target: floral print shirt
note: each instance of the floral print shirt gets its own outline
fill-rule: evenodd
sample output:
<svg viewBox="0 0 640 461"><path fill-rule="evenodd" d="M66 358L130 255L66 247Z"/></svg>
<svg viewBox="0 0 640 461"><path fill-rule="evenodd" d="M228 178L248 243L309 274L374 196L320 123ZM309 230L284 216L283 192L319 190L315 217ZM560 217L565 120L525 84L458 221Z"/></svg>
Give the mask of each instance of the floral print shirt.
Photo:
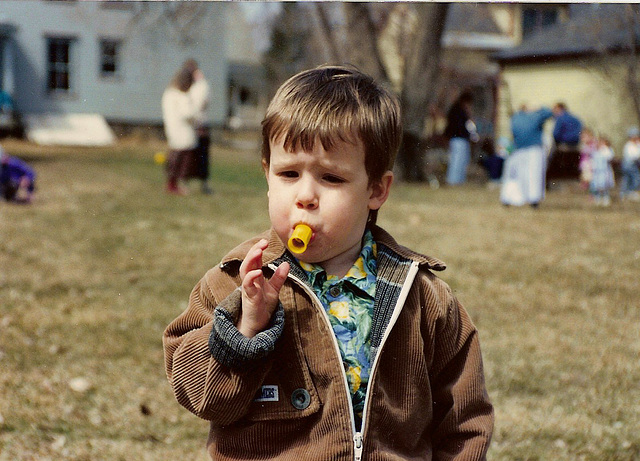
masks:
<svg viewBox="0 0 640 461"><path fill-rule="evenodd" d="M328 274L318 265L306 263L299 261L300 265L306 272L311 286L323 305L337 339L351 393L357 430L361 428L364 405L370 370L370 337L376 286L377 264L377 248L371 232L367 230L363 238L363 245L360 255L352 267L342 279Z"/></svg>

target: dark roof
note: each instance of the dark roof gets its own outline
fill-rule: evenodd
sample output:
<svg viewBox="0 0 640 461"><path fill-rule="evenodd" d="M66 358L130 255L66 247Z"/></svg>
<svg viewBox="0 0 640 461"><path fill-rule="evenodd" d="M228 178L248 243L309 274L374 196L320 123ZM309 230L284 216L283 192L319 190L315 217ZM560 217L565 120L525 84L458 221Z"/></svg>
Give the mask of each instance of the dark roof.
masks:
<svg viewBox="0 0 640 461"><path fill-rule="evenodd" d="M499 34L502 32L495 22L490 12L491 5L484 3L453 3L449 5L446 22L445 32L468 32L488 34Z"/></svg>
<svg viewBox="0 0 640 461"><path fill-rule="evenodd" d="M586 55L605 52L614 52L630 48L631 43L632 16L629 11L632 6L628 4L590 4L585 6L582 10L573 11L572 18L568 21L550 26L537 33L526 40L519 46L493 54L492 58L500 62L531 61ZM634 38L637 47L640 35L637 23Z"/></svg>

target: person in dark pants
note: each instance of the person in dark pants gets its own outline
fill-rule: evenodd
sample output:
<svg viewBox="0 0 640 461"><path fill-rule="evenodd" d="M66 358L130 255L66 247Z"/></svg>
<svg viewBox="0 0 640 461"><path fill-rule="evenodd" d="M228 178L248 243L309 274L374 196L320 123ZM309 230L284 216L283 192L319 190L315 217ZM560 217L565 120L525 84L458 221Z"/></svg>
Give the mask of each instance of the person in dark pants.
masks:
<svg viewBox="0 0 640 461"><path fill-rule="evenodd" d="M553 113L555 120L555 126L553 132L555 147L552 151L549 159L546 177L548 187L551 179L578 179L580 176L580 152L579 147L582 124L578 118L569 112L566 105L561 102L557 102L553 108Z"/></svg>
<svg viewBox="0 0 640 461"><path fill-rule="evenodd" d="M183 67L176 74L163 93L161 102L164 128L170 152L166 163L167 181L166 193L178 195L185 195L189 192L182 184L185 180L193 176L190 172L191 166L194 162L194 151L197 141L194 119L196 111L189 94L189 90L193 84L193 76L191 72Z"/></svg>
<svg viewBox="0 0 640 461"><path fill-rule="evenodd" d="M507 149L505 141L501 138L498 142L498 147L494 146L493 141L489 138L487 138L482 142L480 163L487 173L489 178L488 188L499 187L502 176L503 164ZM499 154L499 150L504 150L505 155L500 155Z"/></svg>
<svg viewBox="0 0 640 461"><path fill-rule="evenodd" d="M209 149L210 145L210 126L208 118L208 109L210 94L209 85L197 63L194 59L188 59L183 65L193 73L194 82L189 91L190 96L197 111L195 119L197 137L196 154L198 161L198 172L197 176L202 182L201 191L206 194L214 193L209 183L210 169Z"/></svg>
<svg viewBox="0 0 640 461"><path fill-rule="evenodd" d="M471 92L466 89L458 98L449 110L447 117L447 126L445 130L445 135L449 140L449 159L446 177L447 184L452 185L462 184L466 181L467 171L471 156L471 141L478 141L475 125L471 118L471 106L473 102L473 96Z"/></svg>

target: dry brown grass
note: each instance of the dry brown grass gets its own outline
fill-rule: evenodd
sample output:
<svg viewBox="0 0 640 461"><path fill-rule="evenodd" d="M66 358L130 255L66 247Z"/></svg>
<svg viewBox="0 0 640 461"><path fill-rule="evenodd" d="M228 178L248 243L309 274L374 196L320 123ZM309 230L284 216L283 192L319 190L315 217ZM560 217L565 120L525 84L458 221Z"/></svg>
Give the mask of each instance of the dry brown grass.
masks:
<svg viewBox="0 0 640 461"><path fill-rule="evenodd" d="M186 199L164 195L162 171L151 159L162 144L123 142L116 148L92 149L43 148L19 142L5 142L5 148L30 160L40 174L37 200L31 207L0 205L0 460L205 460L206 424L177 405L164 376L161 342L163 327L183 310L192 285L232 246L267 227L266 190L251 137L239 148L217 145L213 150L215 195L208 197L196 192ZM616 203L609 209L592 208L582 193L573 188L551 193L540 210L501 208L496 192L472 183L462 188L432 190L420 185L397 185L379 220L402 243L447 261L449 269L441 275L452 287L480 329L489 391L496 407L497 422L490 460L632 460L640 458L640 301L640 204ZM69 384L75 378L83 378L90 389L76 392Z"/></svg>

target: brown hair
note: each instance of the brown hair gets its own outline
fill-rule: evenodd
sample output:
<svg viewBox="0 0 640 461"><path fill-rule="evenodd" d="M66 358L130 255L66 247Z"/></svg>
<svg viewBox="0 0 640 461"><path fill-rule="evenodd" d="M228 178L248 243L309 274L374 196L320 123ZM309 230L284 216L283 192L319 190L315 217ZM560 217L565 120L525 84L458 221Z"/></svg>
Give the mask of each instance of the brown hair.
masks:
<svg viewBox="0 0 640 461"><path fill-rule="evenodd" d="M192 58L188 58L190 59L185 60L182 67L192 73L199 69L199 68L198 64L196 60Z"/></svg>
<svg viewBox="0 0 640 461"><path fill-rule="evenodd" d="M563 102L558 102L555 104L555 108L560 109L558 110L566 111L567 109L567 107L565 103Z"/></svg>
<svg viewBox="0 0 640 461"><path fill-rule="evenodd" d="M182 67L175 75L171 81L170 86L174 87L183 92L187 92L192 85L194 81L193 72L186 67Z"/></svg>
<svg viewBox="0 0 640 461"><path fill-rule="evenodd" d="M380 86L370 77L352 67L336 66L322 66L293 75L279 88L268 107L262 125L262 160L268 166L270 161L270 142L283 138L284 149L291 150L301 148L306 151L311 151L316 141L320 141L324 149L329 150L338 142L354 142L358 139L363 142L365 154L365 167L370 184L380 181L385 172L392 168L400 144L402 132L399 103L392 94Z"/></svg>

